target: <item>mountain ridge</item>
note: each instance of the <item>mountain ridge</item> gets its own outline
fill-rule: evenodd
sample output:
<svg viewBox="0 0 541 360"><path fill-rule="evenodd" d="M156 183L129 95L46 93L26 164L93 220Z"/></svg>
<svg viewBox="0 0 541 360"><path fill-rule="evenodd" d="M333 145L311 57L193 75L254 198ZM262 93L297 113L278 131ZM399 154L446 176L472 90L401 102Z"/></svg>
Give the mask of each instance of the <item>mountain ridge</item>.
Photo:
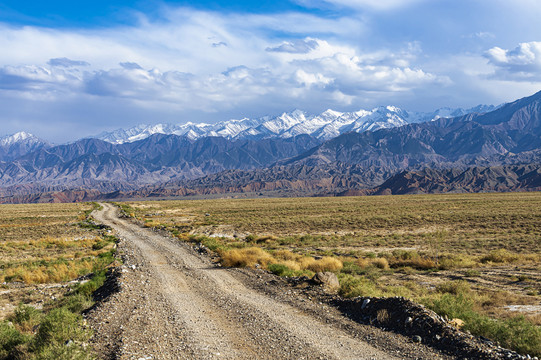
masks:
<svg viewBox="0 0 541 360"><path fill-rule="evenodd" d="M475 112L487 112L498 108L500 106L486 105L479 105L469 109L461 109L441 108L431 112L413 112L404 110L394 106L382 106L369 110L360 110L352 112L340 112L328 109L319 114L311 115L298 109L291 112L285 112L277 116L267 116L255 119L247 118L222 121L213 124L188 122L183 124L160 124L150 125L140 124L127 129L119 129L109 132L104 132L93 137L115 144L138 141L156 133L184 136L193 140L203 137L218 136L233 140L246 139L263 139L273 137L287 138L303 134L309 135L321 140L328 140L343 133L353 131L357 132L372 131L383 128L390 128L413 123L424 122L438 119L442 117L453 117Z"/></svg>
<svg viewBox="0 0 541 360"><path fill-rule="evenodd" d="M451 118L440 117L434 120L363 132L351 131L325 141L306 134L284 137L229 139L222 136L207 136L195 139L177 135L153 134L141 140L117 144L98 139L83 139L73 143L38 149L11 161L0 162L0 195L5 198L34 199L32 193L52 194L60 192L65 200L69 191L76 191L73 198L79 199L86 190L94 196L116 197L123 196L152 197L221 194L229 192L263 192L299 195L376 194L397 190L386 184L390 190L378 189L387 181L405 172L410 174L399 181L395 178L395 184L416 180L403 188L414 188L418 185L419 191L439 191L420 177L440 182L447 181L454 186L439 186L446 191L502 191L531 189L533 183L517 185L511 166L525 166L541 164L541 92L502 106L488 113L472 113ZM507 167L498 186L494 185L494 177L477 177L479 184L474 186L466 185L447 171ZM278 134L285 129L293 129L294 118L283 117L266 129ZM330 118L340 117L339 113L329 110L324 114ZM383 111L392 111L398 115L401 109L386 107ZM305 114L299 111L294 116L301 118ZM440 173L437 177L426 169ZM493 174L502 173L494 169Z"/></svg>

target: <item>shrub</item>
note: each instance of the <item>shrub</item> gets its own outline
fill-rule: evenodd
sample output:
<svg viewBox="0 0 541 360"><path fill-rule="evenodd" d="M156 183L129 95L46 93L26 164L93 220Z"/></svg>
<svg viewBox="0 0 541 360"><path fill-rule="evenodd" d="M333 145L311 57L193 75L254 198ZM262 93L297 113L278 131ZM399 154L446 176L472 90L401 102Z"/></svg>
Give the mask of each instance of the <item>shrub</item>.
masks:
<svg viewBox="0 0 541 360"><path fill-rule="evenodd" d="M390 268L387 259L383 258L375 258L377 259L373 259L371 262L374 266L380 269L387 270Z"/></svg>
<svg viewBox="0 0 541 360"><path fill-rule="evenodd" d="M273 256L268 253L260 248L254 247L249 247L249 248L226 250L227 251L220 251L221 261L224 266L231 267L255 267L256 264L266 267L269 263L275 262Z"/></svg>
<svg viewBox="0 0 541 360"><path fill-rule="evenodd" d="M464 274L465 277L476 277L481 275L481 273L477 270L471 269L469 269L465 271Z"/></svg>
<svg viewBox="0 0 541 360"><path fill-rule="evenodd" d="M8 358L9 354L18 346L27 342L29 338L22 334L12 325L5 321L0 323L0 359Z"/></svg>
<svg viewBox="0 0 541 360"><path fill-rule="evenodd" d="M473 310L474 304L470 296L464 293L459 293L457 296L450 293L445 293L438 299L428 301L427 306L439 314L444 315L450 318L457 318L462 319L465 323L464 330L470 331L474 334L489 338L497 342L502 346L513 349L523 354L529 354L533 356L537 356L541 355L541 327L536 326L522 316L512 318L504 320L496 320L480 314Z"/></svg>
<svg viewBox="0 0 541 360"><path fill-rule="evenodd" d="M457 280L459 281L448 281L441 284L437 286L437 290L442 293L447 293L457 295L463 294L466 295L470 293L471 291L470 286L468 282L461 280Z"/></svg>
<svg viewBox="0 0 541 360"><path fill-rule="evenodd" d="M298 271L302 269L301 268L298 262L292 260L288 260L286 261L279 261L278 263L286 266L292 270L294 271Z"/></svg>
<svg viewBox="0 0 541 360"><path fill-rule="evenodd" d="M200 237L202 238L194 238L196 239L195 241L199 242L205 246L212 251L216 251L223 248L223 244L216 238L204 237Z"/></svg>
<svg viewBox="0 0 541 360"><path fill-rule="evenodd" d="M80 284L78 286L76 289L76 293L81 294L87 296L91 296L92 293L102 286L106 279L106 272L104 269L93 274L91 279L88 282Z"/></svg>
<svg viewBox="0 0 541 360"><path fill-rule="evenodd" d="M11 321L18 325L19 329L25 332L31 332L35 326L38 325L42 317L42 313L34 307L26 305L21 304L15 311Z"/></svg>
<svg viewBox="0 0 541 360"><path fill-rule="evenodd" d="M275 263L277 264L271 264L268 266L268 270L269 270L276 275L281 276L294 276L294 272L287 266L283 264L279 264Z"/></svg>
<svg viewBox="0 0 541 360"><path fill-rule="evenodd" d="M85 310L91 307L94 303L90 296L82 293L73 293L63 299L63 305L70 311L74 313L80 313Z"/></svg>
<svg viewBox="0 0 541 360"><path fill-rule="evenodd" d="M433 260L414 251L398 250L394 250L391 255L392 256L388 256L391 267L409 267L418 269L425 270L436 268L436 264Z"/></svg>
<svg viewBox="0 0 541 360"><path fill-rule="evenodd" d="M357 261L353 262L349 261L345 261L344 260L343 264L344 268L340 271L345 274L354 274L359 275L363 273L364 272L363 268L358 265Z"/></svg>
<svg viewBox="0 0 541 360"><path fill-rule="evenodd" d="M370 259L360 258L355 261L355 266L356 264L359 268L364 269L368 267L371 263Z"/></svg>
<svg viewBox="0 0 541 360"><path fill-rule="evenodd" d="M52 310L42 321L35 339L35 347L39 349L47 347L51 345L60 344L63 346L68 340L77 341L84 341L88 339L90 335L90 333L81 328L78 323L81 319L80 315L70 312L67 308L63 307Z"/></svg>
<svg viewBox="0 0 541 360"><path fill-rule="evenodd" d="M330 257L326 256L318 260L314 260L311 262L309 262L305 269L315 272L324 271L337 271L343 268L343 264L338 258Z"/></svg>
<svg viewBox="0 0 541 360"><path fill-rule="evenodd" d="M361 277L359 277L347 274L340 274L339 278L340 282L340 286L339 293L342 296L347 298L352 297L363 296L369 297L382 295L373 282Z"/></svg>
<svg viewBox="0 0 541 360"><path fill-rule="evenodd" d="M274 252L273 255L276 259L286 260L295 261L300 258L300 256L288 250L278 250Z"/></svg>

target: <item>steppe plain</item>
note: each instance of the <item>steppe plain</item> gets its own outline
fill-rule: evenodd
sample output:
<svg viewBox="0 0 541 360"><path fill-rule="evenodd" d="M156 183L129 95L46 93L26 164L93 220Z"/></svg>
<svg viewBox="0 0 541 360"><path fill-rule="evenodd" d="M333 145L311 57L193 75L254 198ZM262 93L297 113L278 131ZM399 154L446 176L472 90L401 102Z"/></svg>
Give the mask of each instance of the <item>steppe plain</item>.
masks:
<svg viewBox="0 0 541 360"><path fill-rule="evenodd" d="M423 304L450 319L461 319L463 330L490 338L507 347L536 356L541 355L541 193L423 195L362 197L285 198L275 199L226 199L175 201L143 201L119 203L126 215L150 230L165 231L180 241L204 250L216 264L226 267L249 267L287 277L311 277L317 271L335 271L340 281L339 295L345 297L364 296L405 296ZM0 283L0 315L4 321L1 330L15 337L21 354L54 353L55 349L40 344L46 337L43 321L52 322L51 312L60 323L70 317L57 309L73 309L81 334L73 353L89 352L85 348L91 333L78 313L93 305L90 292L103 282L104 270L120 264L113 256L117 241L110 229L100 227L90 220L90 210L99 208L97 204L38 204L0 206ZM101 274L88 281L88 273ZM66 339L53 336L60 345ZM14 329L24 337L14 336Z"/></svg>

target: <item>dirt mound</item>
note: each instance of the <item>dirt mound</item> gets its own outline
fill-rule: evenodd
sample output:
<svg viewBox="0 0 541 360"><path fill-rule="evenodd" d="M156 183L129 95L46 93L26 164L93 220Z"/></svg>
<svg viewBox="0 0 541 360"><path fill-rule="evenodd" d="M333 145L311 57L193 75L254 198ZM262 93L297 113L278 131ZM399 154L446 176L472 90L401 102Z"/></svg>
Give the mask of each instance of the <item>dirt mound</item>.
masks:
<svg viewBox="0 0 541 360"><path fill-rule="evenodd" d="M524 359L528 358L517 353L497 346L487 339L472 336L451 325L449 321L423 306L401 297L385 298L367 298L348 299L336 298L330 302L338 308L348 317L359 322L373 325L397 332L410 337L415 343L417 341L460 358L485 359Z"/></svg>

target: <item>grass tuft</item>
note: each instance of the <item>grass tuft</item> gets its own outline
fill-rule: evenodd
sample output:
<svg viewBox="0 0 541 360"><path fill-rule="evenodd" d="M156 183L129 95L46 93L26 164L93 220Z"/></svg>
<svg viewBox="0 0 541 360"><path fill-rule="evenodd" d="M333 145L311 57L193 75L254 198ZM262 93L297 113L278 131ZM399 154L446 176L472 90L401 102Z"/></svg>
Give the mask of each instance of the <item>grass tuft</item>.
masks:
<svg viewBox="0 0 541 360"><path fill-rule="evenodd" d="M265 267L270 263L275 262L275 260L272 255L260 248L254 247L249 247L249 248L226 250L227 251L220 251L221 261L223 266L230 267L256 267L256 264Z"/></svg>

